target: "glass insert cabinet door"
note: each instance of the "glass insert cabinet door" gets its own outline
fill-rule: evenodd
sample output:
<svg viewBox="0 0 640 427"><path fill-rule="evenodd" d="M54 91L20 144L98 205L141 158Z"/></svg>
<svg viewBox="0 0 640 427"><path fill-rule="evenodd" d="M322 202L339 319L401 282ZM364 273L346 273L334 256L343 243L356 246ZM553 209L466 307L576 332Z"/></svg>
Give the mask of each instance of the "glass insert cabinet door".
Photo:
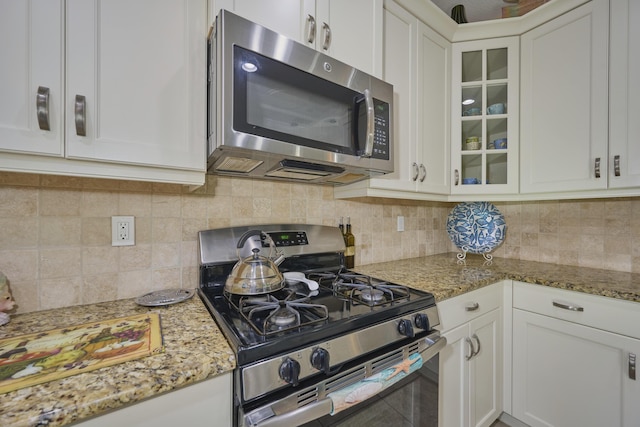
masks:
<svg viewBox="0 0 640 427"><path fill-rule="evenodd" d="M518 90L519 63L518 41L517 36L494 39L455 43L453 47L452 112L452 194L465 194L518 193L518 108L519 103Z"/></svg>

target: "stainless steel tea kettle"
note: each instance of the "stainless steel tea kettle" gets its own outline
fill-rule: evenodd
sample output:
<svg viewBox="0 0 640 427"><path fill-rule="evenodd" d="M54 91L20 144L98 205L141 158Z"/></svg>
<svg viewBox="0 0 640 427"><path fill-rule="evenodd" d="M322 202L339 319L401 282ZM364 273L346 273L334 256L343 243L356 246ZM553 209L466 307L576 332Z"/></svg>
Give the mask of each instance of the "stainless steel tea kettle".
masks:
<svg viewBox="0 0 640 427"><path fill-rule="evenodd" d="M255 295L268 293L283 289L285 282L282 274L277 267L285 258L276 248L275 244L268 234L260 230L249 230L242 235L238 241L237 248L238 257L239 261L235 264L225 283L225 290L231 294L246 295ZM253 254L245 258L241 257L240 252L249 238L256 235L263 236L265 241L268 243L270 251L269 258L260 254L260 248L255 248L252 250ZM273 260L274 252L276 257Z"/></svg>

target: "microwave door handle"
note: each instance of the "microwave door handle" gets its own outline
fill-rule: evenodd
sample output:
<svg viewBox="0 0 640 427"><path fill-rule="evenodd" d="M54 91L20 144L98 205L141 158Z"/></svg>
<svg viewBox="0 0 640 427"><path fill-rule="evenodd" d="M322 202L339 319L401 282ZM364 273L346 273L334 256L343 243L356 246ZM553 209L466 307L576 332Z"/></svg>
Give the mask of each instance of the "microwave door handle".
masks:
<svg viewBox="0 0 640 427"><path fill-rule="evenodd" d="M364 96L365 104L367 111L367 118L366 139L364 152L362 153L362 157L371 157L373 153L374 138L375 130L375 115L373 99L371 93L368 89L364 89Z"/></svg>

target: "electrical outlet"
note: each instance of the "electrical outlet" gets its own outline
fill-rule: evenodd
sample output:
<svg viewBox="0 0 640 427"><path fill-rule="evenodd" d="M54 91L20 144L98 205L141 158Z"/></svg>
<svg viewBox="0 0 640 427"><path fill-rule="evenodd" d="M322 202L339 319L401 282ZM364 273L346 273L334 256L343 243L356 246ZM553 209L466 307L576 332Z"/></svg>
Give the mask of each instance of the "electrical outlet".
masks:
<svg viewBox="0 0 640 427"><path fill-rule="evenodd" d="M404 216L398 216L397 219L397 231L401 232L404 231L405 227L404 222Z"/></svg>
<svg viewBox="0 0 640 427"><path fill-rule="evenodd" d="M112 246L124 246L135 245L135 222L133 216L112 216Z"/></svg>

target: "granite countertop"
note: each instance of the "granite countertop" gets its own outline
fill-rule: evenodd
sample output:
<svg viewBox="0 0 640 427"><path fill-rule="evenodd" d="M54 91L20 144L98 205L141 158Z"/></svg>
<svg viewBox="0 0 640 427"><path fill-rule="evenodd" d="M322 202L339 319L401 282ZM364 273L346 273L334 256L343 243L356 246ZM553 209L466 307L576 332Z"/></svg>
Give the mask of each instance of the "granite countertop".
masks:
<svg viewBox="0 0 640 427"><path fill-rule="evenodd" d="M433 293L437 302L489 285L504 279L508 279L631 301L640 302L640 274L598 269L501 258L494 258L491 265L485 265L485 261L481 255L468 255L465 264L458 264L455 252L436 255L361 266L355 267L358 272Z"/></svg>
<svg viewBox="0 0 640 427"><path fill-rule="evenodd" d="M231 371L235 368L235 358L229 345L199 297L195 296L185 302L163 307L143 307L136 304L133 299L13 315L10 322L0 328L0 338L8 337L149 312L160 312L165 352L162 353L21 389L0 395L0 426L7 427L60 426L91 417L184 386Z"/></svg>
<svg viewBox="0 0 640 427"><path fill-rule="evenodd" d="M12 316L10 323L0 327L0 338L59 328L113 318L122 317L154 311L160 313L165 349L163 353L10 392L0 396L0 426L13 427L60 426L88 418L165 392L231 371L235 368L235 359L231 349L201 300L197 296L185 302L165 307L149 308L139 306L132 299L16 315ZM626 300L640 302L640 274L499 258L494 258L491 265L485 265L483 257L469 254L464 265L458 264L455 252L355 267L358 272L433 293L437 302L489 285L504 279L509 279Z"/></svg>

